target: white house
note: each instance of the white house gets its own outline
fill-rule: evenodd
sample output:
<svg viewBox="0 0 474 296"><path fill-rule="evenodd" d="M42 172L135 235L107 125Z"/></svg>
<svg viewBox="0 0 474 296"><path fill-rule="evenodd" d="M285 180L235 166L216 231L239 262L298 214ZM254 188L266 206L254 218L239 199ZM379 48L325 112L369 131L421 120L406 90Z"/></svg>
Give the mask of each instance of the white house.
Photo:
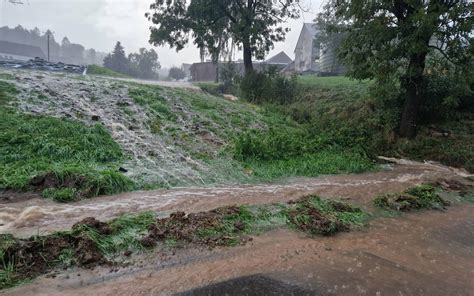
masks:
<svg viewBox="0 0 474 296"><path fill-rule="evenodd" d="M6 60L27 61L38 57L43 59L47 59L45 55L39 47L0 40L0 60Z"/></svg>
<svg viewBox="0 0 474 296"><path fill-rule="evenodd" d="M302 74L314 74L326 76L331 75L340 75L345 74L346 70L344 66L338 61L336 51L342 39L341 35L335 35L327 42L323 44L319 44L322 42L317 42L317 37L318 29L316 24L312 23L304 23L295 50L295 72Z"/></svg>
<svg viewBox="0 0 474 296"><path fill-rule="evenodd" d="M318 31L316 24L310 23L304 23L295 49L295 70L297 73L310 72L319 72L319 47L315 41L316 35Z"/></svg>

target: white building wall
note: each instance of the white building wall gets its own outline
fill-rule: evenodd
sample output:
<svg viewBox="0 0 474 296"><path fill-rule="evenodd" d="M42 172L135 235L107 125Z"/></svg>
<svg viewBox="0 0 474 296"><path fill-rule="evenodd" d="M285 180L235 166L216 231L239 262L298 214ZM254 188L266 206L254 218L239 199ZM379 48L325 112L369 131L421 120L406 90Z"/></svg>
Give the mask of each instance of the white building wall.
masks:
<svg viewBox="0 0 474 296"><path fill-rule="evenodd" d="M33 58L24 56L17 55L4 53L0 52L0 59L3 60L10 60L23 61L27 61Z"/></svg>
<svg viewBox="0 0 474 296"><path fill-rule="evenodd" d="M295 51L295 71L298 72L311 71L309 70L315 71L319 71L319 47L315 44L314 40L314 36L311 36L310 31L309 33L305 28L299 41L298 46Z"/></svg>

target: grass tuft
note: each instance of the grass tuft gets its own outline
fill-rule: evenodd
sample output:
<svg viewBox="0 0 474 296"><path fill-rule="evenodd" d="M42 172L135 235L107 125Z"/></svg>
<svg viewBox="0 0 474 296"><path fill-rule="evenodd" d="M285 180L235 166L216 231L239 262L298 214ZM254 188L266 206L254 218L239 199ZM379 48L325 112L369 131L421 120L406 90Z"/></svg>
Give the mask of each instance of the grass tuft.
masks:
<svg viewBox="0 0 474 296"><path fill-rule="evenodd" d="M330 200L324 200L319 197L314 195L310 195L299 200L292 206L286 212L290 226L296 228L312 235L332 235L340 231L345 231L349 230L353 227L358 227L363 226L368 217L362 210L342 202Z"/></svg>
<svg viewBox="0 0 474 296"><path fill-rule="evenodd" d="M426 209L443 209L451 203L445 200L437 193L437 189L430 185L423 185L410 188L403 192L399 193L390 193L381 195L376 197L373 202L375 206L384 209L404 212L408 211Z"/></svg>

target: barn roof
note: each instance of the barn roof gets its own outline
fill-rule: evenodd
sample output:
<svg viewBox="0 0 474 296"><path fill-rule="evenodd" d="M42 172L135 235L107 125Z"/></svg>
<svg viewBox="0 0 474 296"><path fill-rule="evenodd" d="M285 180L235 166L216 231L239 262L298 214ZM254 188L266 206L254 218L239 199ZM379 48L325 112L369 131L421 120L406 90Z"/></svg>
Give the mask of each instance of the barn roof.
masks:
<svg viewBox="0 0 474 296"><path fill-rule="evenodd" d="M0 51L1 53L10 54L29 57L33 58L37 57L45 59L46 57L40 47L28 45L0 40Z"/></svg>
<svg viewBox="0 0 474 296"><path fill-rule="evenodd" d="M283 51L281 51L281 52L265 61L264 63L269 64L284 64L286 65L292 62L292 59Z"/></svg>

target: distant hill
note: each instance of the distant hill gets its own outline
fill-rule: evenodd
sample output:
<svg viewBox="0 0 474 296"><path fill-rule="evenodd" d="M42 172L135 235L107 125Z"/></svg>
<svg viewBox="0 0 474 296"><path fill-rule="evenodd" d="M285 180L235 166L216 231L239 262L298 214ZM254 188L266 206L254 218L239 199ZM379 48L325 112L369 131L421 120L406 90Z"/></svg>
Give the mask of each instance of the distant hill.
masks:
<svg viewBox="0 0 474 296"><path fill-rule="evenodd" d="M45 33L41 32L39 28L35 28L30 30L19 26L12 28L5 26L0 28L0 40L5 41L40 47L43 53L47 54L48 34L50 34L50 61L84 65L85 64L93 64L102 65L106 53L96 51L95 49L86 49L82 45L70 42L68 38L64 37L61 44L56 41L53 34L48 29Z"/></svg>

